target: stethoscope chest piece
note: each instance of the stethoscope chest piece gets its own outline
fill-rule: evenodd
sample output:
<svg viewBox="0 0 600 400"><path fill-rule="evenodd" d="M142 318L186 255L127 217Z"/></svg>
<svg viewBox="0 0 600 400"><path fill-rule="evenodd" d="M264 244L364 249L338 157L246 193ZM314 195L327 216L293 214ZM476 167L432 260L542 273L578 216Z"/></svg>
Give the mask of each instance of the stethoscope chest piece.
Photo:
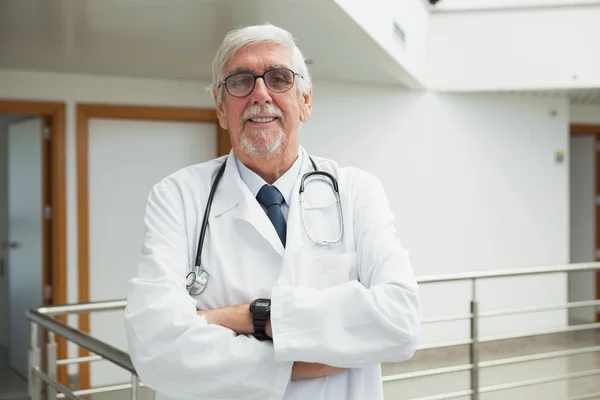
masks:
<svg viewBox="0 0 600 400"><path fill-rule="evenodd" d="M205 289L207 285L208 281L208 272L205 270L200 271L200 268L196 266L192 271L187 274L186 279L186 287L189 293L190 294L196 296L201 294Z"/></svg>

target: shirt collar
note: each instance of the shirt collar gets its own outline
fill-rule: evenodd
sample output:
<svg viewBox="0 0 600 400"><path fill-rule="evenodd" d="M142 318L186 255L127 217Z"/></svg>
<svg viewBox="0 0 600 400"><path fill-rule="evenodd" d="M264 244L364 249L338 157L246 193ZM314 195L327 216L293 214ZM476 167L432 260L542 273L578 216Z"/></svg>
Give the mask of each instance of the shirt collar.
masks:
<svg viewBox="0 0 600 400"><path fill-rule="evenodd" d="M286 205L290 204L293 188L300 173L302 165L303 152L299 148L298 156L292 167L281 176L273 185L280 191L284 198ZM256 197L260 189L267 183L258 175L247 167L236 157L235 158L236 162L241 178L248 187L254 197Z"/></svg>

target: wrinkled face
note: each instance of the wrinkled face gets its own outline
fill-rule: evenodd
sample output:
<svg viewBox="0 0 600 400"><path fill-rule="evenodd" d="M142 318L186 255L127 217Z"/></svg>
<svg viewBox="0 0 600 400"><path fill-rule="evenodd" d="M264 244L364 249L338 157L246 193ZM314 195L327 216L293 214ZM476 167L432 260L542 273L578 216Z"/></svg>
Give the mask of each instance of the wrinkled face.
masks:
<svg viewBox="0 0 600 400"><path fill-rule="evenodd" d="M278 93L268 88L264 79L257 78L253 91L243 97L232 96L222 84L214 93L220 125L229 131L233 149L238 154L242 153L250 157L271 157L298 152L300 123L308 121L311 109L311 94L303 95L299 92L296 83L302 77L296 76L294 86L282 93ZM255 75L260 75L270 70L284 68L292 69L292 51L275 44L261 43L249 46L241 50L232 57L225 69L224 78L240 72L249 72ZM272 73L267 80L272 88L285 85L285 76ZM232 79L230 88L242 87L249 81L241 81L234 83ZM216 96L219 90L222 91L222 102L218 102Z"/></svg>

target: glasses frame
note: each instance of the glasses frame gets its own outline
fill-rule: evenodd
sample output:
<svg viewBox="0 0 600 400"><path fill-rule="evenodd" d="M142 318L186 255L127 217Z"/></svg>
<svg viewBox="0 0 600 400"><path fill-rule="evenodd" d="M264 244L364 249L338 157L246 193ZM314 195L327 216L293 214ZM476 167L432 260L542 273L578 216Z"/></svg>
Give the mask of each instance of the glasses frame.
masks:
<svg viewBox="0 0 600 400"><path fill-rule="evenodd" d="M229 75L223 80L219 82L219 86L224 86L226 90L232 97L241 98L249 96L254 90L256 86L256 82L258 78L262 78L264 83L268 90L274 93L284 93L288 91L295 86L295 77L298 76L303 79L302 75L288 68L275 68L266 71L262 74L258 75L253 74L249 72L239 72ZM271 88L266 82L264 76L268 73L274 71L288 71L292 73L292 83L288 89L281 91L276 91ZM237 96L231 93L226 83L228 79L238 75L252 75L254 79L252 87L248 93L248 94L241 96Z"/></svg>

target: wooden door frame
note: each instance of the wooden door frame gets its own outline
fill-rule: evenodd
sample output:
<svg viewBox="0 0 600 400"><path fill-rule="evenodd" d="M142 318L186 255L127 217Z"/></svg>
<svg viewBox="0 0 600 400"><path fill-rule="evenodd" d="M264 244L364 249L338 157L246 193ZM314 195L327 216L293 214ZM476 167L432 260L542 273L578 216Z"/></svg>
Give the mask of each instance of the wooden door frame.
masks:
<svg viewBox="0 0 600 400"><path fill-rule="evenodd" d="M215 109L197 108L163 107L128 105L118 105L81 103L76 105L77 125L77 157L78 239L79 303L86 303L90 301L89 269L89 184L89 143L89 120L94 118L107 119L119 119L153 121L196 122L216 122L217 128L215 132L218 136L217 145L217 152L218 156L230 153L231 146L228 133L220 127ZM79 381L81 390L90 388L90 367L88 363L81 363L79 371ZM89 314L79 314L79 329L85 332L90 333ZM81 358L90 354L87 350L80 348L79 353Z"/></svg>
<svg viewBox="0 0 600 400"><path fill-rule="evenodd" d="M44 284L50 284L52 288L52 297L50 303L54 305L67 304L67 249L66 164L66 104L62 102L49 102L0 99L0 113L4 114L25 115L33 115L41 117L43 121L43 126L47 124L51 129L51 138L49 143L44 142L42 155L43 175L43 202L52 206L52 216L51 221L44 221L42 234L44 254L43 277ZM64 338L57 336L57 356L59 360L68 358L67 343ZM57 379L62 385L67 386L67 366L58 366ZM67 316L59 316L58 320L67 323Z"/></svg>
<svg viewBox="0 0 600 400"><path fill-rule="evenodd" d="M600 143L600 124L570 124L570 133L571 137L586 136L595 138L594 158L595 172L595 192L596 196L600 196L600 157L597 150ZM600 249L600 205L597 204L596 199L594 199L594 203L595 239L594 237L595 249ZM600 271L596 271L596 299L600 300ZM600 310L597 306L595 309L596 321L600 323ZM600 261L598 254L594 254L595 261Z"/></svg>

